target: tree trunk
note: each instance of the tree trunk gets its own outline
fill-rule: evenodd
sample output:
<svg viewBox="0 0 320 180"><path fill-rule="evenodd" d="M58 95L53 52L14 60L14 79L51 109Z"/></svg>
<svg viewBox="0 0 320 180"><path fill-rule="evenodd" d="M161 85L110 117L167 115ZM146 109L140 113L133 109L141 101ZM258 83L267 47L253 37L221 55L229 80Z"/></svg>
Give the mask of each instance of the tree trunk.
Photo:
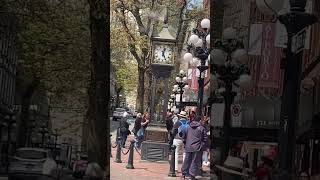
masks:
<svg viewBox="0 0 320 180"><path fill-rule="evenodd" d="M110 143L109 135L110 133L109 127L107 103L108 103L109 87L109 73L110 65L107 61L108 57L108 51L107 47L109 46L108 37L108 29L109 27L108 20L105 13L108 12L108 2L101 0L88 0L90 7L90 20L91 42L91 80L89 89L88 124L88 155L89 161L98 163L102 168L106 170L107 180L110 176L109 168L106 168L106 164L108 164L110 152L106 145Z"/></svg>
<svg viewBox="0 0 320 180"><path fill-rule="evenodd" d="M137 96L137 108L139 112L143 113L145 111L144 106L144 105L145 87L144 89L145 85L145 73L144 64L143 66L139 66L138 69L138 75L139 81L138 79Z"/></svg>

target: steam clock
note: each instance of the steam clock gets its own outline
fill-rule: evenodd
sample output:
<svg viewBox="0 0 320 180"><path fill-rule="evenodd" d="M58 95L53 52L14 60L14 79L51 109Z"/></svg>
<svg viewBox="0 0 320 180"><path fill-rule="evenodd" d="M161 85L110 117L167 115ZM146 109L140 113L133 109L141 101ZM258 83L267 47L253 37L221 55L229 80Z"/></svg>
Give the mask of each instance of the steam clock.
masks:
<svg viewBox="0 0 320 180"><path fill-rule="evenodd" d="M146 130L145 135L145 140L142 144L142 160L167 160L168 158L167 154L169 150L168 139L168 133L165 124L169 98L169 80L171 76L171 73L174 68L174 63L176 48L176 38L169 32L168 27L168 20L166 16L164 23L163 29L158 35L151 38L152 52L152 58L151 67L153 76L152 79L152 89L150 109L150 113L151 121L149 126Z"/></svg>

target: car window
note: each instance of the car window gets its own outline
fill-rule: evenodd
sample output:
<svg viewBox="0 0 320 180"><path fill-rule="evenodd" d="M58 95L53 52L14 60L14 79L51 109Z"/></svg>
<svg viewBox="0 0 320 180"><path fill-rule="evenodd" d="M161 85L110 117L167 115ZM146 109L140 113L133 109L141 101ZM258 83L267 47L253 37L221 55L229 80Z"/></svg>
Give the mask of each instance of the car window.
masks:
<svg viewBox="0 0 320 180"><path fill-rule="evenodd" d="M33 150L17 150L16 155L18 157L26 159L42 159L47 158L47 153L45 152Z"/></svg>
<svg viewBox="0 0 320 180"><path fill-rule="evenodd" d="M123 112L126 110L121 108L116 108L116 111Z"/></svg>

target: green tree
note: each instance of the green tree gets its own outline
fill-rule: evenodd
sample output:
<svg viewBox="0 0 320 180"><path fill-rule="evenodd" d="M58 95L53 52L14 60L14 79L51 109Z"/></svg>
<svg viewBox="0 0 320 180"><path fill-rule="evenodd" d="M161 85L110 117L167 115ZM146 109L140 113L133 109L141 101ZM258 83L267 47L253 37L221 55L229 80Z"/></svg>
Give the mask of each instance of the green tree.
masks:
<svg viewBox="0 0 320 180"><path fill-rule="evenodd" d="M2 11L13 14L19 19L18 43L20 47L18 67L18 84L21 90L22 108L21 122L19 124L19 129L18 142L21 147L25 144L26 125L29 118L29 113L30 99L37 88L42 88L59 98L72 93L77 104L84 102L86 96L82 89L86 88L89 77L89 46L87 42L89 41L88 12L86 1L82 0L75 2L70 0L62 1L36 0L25 1L23 0L6 0L2 1L4 5Z"/></svg>
<svg viewBox="0 0 320 180"><path fill-rule="evenodd" d="M181 1L181 3L176 3L176 1L162 0L163 1L149 0L145 1L133 0L111 0L111 21L115 24L114 26L125 32L125 36L121 36L121 38L116 38L114 44L121 44L126 41L128 45L122 47L127 48L136 61L138 68L137 102L137 107L140 112L144 112L144 105L148 96L150 93L151 72L149 66L151 61L150 56L151 55L150 38L154 31L158 30L162 27L161 15L162 11L167 7L170 11L169 24L174 24L174 28L176 29L176 36L178 40L178 55L181 52L187 28L190 21L198 18L198 16L202 16L198 9L190 10L186 9L189 2L186 0Z"/></svg>

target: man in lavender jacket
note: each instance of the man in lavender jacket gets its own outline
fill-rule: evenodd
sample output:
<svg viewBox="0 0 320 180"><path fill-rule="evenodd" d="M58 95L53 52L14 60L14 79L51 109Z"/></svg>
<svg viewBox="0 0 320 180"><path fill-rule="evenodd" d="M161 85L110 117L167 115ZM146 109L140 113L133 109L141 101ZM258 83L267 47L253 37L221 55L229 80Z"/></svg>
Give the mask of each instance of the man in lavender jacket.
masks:
<svg viewBox="0 0 320 180"><path fill-rule="evenodd" d="M192 179L196 179L195 177L198 175L202 158L202 152L206 146L207 140L207 134L206 130L202 125L200 122L201 118L202 117L197 117L192 121L191 121L187 130L185 142L185 152L186 154L184 162L182 168L182 173L184 177L188 176Z"/></svg>

